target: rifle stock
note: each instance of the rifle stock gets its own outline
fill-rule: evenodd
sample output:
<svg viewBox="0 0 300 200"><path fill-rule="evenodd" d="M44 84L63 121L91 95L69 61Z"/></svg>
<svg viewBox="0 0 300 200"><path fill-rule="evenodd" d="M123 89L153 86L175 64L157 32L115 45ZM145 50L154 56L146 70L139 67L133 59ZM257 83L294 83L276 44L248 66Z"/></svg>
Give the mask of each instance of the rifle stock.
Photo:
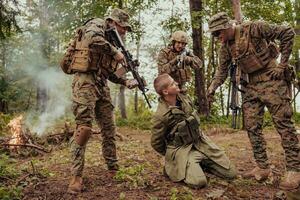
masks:
<svg viewBox="0 0 300 200"><path fill-rule="evenodd" d="M114 46L120 49L124 56L126 61L126 66L124 66L126 70L131 72L133 76L133 77L138 83L138 87L139 89L142 93L149 107L150 109L151 107L151 105L146 95L146 92L149 90L146 88L146 84L144 78L140 76L137 70L137 68L139 65L138 61L133 59L132 55L130 54L128 50L126 50L124 45L120 36L115 28L111 28L107 30L106 31L106 36L111 43L113 43Z"/></svg>

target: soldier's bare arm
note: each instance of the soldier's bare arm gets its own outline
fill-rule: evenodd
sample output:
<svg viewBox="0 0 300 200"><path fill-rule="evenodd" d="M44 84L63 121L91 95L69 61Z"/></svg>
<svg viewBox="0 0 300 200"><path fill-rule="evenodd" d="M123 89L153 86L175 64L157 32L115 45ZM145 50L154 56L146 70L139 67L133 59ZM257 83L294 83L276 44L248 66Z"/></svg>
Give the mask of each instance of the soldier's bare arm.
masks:
<svg viewBox="0 0 300 200"><path fill-rule="evenodd" d="M230 63L231 63L231 59L232 59L230 54L229 51L225 45L222 45L222 46L219 51L219 66L210 86L208 90L208 94L210 92L214 93L214 92L219 86L223 84L227 77Z"/></svg>

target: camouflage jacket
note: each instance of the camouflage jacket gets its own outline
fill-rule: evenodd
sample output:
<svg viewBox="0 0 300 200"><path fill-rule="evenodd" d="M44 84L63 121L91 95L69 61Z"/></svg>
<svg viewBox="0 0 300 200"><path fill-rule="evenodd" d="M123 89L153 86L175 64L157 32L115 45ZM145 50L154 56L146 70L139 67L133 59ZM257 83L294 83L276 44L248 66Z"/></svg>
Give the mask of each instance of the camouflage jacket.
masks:
<svg viewBox="0 0 300 200"><path fill-rule="evenodd" d="M172 43L165 48L160 51L158 55L157 66L158 64L158 73L159 75L163 73L168 73L179 85L180 86L187 82L191 80L191 76L192 76L191 72L191 68L195 68L203 66L202 65L202 63L200 59L191 52L188 52L186 56L190 58L191 62L190 63L186 63L186 62L182 63L182 66L177 66L179 61L178 62L177 56L178 56L183 52L176 52L173 50Z"/></svg>
<svg viewBox="0 0 300 200"><path fill-rule="evenodd" d="M165 156L165 166L166 172L170 178L174 181L182 181L185 177L188 155L189 152L193 146L205 155L216 163L225 168L229 169L230 164L224 152L225 151L220 150L209 138L199 131L200 135L200 140L194 143L188 145L180 146L174 146L172 142L167 139L170 132L173 128L179 121L186 120L194 111L191 99L187 95L178 94L178 100L181 104L180 108L176 106L170 106L162 99L159 100L159 102L156 113L154 115L152 120L153 124L152 130L151 145L158 153Z"/></svg>
<svg viewBox="0 0 300 200"><path fill-rule="evenodd" d="M293 30L290 26L282 25L272 25L262 21L255 21L253 22L246 22L241 24L240 38L246 38L245 34L249 34L249 41L255 51L258 55L270 42L277 40L279 41L279 51L281 54L281 58L280 62L287 65L292 49L293 43L293 39L295 34ZM238 57L236 50L236 44L235 40L232 40L222 45L219 51L219 66L209 88L210 91L214 91L226 80L228 73L229 67L234 58ZM243 44L239 46L239 54L242 54L243 50L246 55L249 52L245 52L246 47ZM257 74L261 73L268 74L266 70L261 70L252 74ZM274 62L268 62L273 64L272 68L277 59L273 59ZM241 67L247 67L246 65ZM269 66L265 67L269 69ZM248 28L251 26L251 29ZM249 32L246 31L249 30Z"/></svg>
<svg viewBox="0 0 300 200"><path fill-rule="evenodd" d="M85 23L82 27L77 28L77 33L84 32L84 33L81 39L86 45L93 53L93 59L98 61L95 65L97 65L97 75L102 81L106 82L107 79L115 83L121 84L125 84L125 79L117 77L114 73L118 66L118 64L113 57L118 51L110 42L106 40L105 36L105 32L107 25L105 21L99 18L94 18Z"/></svg>

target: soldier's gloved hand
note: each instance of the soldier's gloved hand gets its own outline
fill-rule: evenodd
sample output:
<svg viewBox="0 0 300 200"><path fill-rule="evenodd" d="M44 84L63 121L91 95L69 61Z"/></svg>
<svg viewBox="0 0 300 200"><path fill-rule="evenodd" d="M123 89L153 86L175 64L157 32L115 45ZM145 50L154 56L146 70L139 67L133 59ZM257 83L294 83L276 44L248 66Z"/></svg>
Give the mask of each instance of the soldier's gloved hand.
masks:
<svg viewBox="0 0 300 200"><path fill-rule="evenodd" d="M196 55L194 58L193 56L193 64L194 68L200 68L198 69L202 68L202 61L200 59L200 57L199 59Z"/></svg>
<svg viewBox="0 0 300 200"><path fill-rule="evenodd" d="M122 62L124 60L124 56L122 52L118 51L114 56L114 59L118 62Z"/></svg>
<svg viewBox="0 0 300 200"><path fill-rule="evenodd" d="M284 74L285 68L288 66L285 64L280 63L279 65L278 63L278 66L272 68L270 72L269 73L270 76L272 80L284 79L282 78L284 78Z"/></svg>
<svg viewBox="0 0 300 200"><path fill-rule="evenodd" d="M132 89L138 86L138 83L136 79L128 79L130 80L126 80L125 85L127 88Z"/></svg>
<svg viewBox="0 0 300 200"><path fill-rule="evenodd" d="M190 65L193 63L194 59L193 57L189 56L185 56L184 59L185 64Z"/></svg>

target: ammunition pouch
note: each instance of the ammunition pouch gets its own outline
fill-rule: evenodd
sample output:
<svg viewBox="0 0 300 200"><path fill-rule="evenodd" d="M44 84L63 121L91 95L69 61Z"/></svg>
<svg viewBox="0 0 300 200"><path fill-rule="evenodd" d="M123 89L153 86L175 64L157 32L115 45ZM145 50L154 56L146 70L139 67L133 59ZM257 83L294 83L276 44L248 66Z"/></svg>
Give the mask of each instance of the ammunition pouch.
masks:
<svg viewBox="0 0 300 200"><path fill-rule="evenodd" d="M99 56L96 56L94 52L88 48L76 48L74 53L73 58L71 65L71 67L72 71L77 72L87 72L96 71L97 69L97 67Z"/></svg>
<svg viewBox="0 0 300 200"><path fill-rule="evenodd" d="M177 70L178 72L178 76L180 79L181 84L187 82L189 82L191 80L192 76L191 68L188 66L184 67L183 69L181 68Z"/></svg>
<svg viewBox="0 0 300 200"><path fill-rule="evenodd" d="M200 120L198 116L195 111L195 113L192 113L187 119L180 122L174 127L169 135L170 135L170 139L172 144L177 147L186 145L190 144L199 140L200 136L199 130Z"/></svg>
<svg viewBox="0 0 300 200"><path fill-rule="evenodd" d="M78 126L74 133L74 139L78 145L83 146L87 143L91 135L92 131L92 129L90 127L86 126Z"/></svg>
<svg viewBox="0 0 300 200"><path fill-rule="evenodd" d="M276 44L274 42L270 42L268 45L269 53L270 57L274 59L277 59L279 55L280 52L279 51L278 45L277 47Z"/></svg>
<svg viewBox="0 0 300 200"><path fill-rule="evenodd" d="M75 50L76 42L76 40L73 40L70 42L65 54L60 63L60 66L63 72L67 74L74 74L74 71L71 70L71 65Z"/></svg>
<svg viewBox="0 0 300 200"><path fill-rule="evenodd" d="M259 70L263 68L265 68L264 67L261 62L257 57L253 51L248 51L243 57L238 60L238 64L241 68L241 70L243 73L247 73L249 74Z"/></svg>
<svg viewBox="0 0 300 200"><path fill-rule="evenodd" d="M297 77L295 67L293 65L289 65L285 68L284 72L284 76L286 81L288 82L292 82L297 79L295 78Z"/></svg>
<svg viewBox="0 0 300 200"><path fill-rule="evenodd" d="M279 52L278 48L275 43L272 42L268 43L264 40L259 41L258 43L256 42L250 41L252 40L250 34L251 24L248 29L246 38L240 39L240 34L236 34L236 43L240 44L239 43L240 40L244 43L241 46L245 47L244 50L245 51L241 54L237 53L238 63L243 73L250 74L260 70L267 67L271 61L277 58L279 54Z"/></svg>

